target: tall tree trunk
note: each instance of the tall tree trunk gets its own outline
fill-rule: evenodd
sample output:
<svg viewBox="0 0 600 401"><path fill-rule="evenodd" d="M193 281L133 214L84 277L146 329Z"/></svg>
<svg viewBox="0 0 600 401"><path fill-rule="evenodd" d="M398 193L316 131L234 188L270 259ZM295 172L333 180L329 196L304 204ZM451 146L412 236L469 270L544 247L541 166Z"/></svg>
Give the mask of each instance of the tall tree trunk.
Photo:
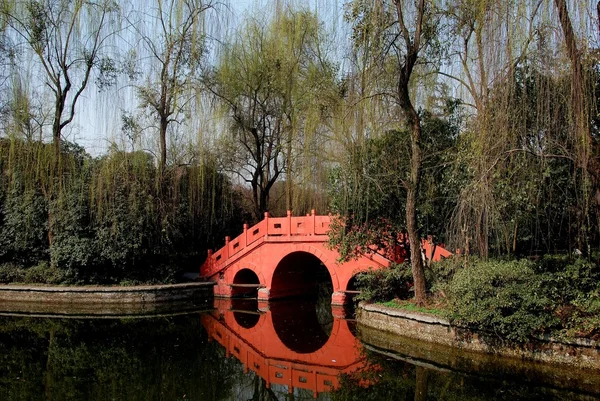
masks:
<svg viewBox="0 0 600 401"><path fill-rule="evenodd" d="M420 140L421 134L421 129L419 117L411 104L413 119L411 135L410 181L407 188L406 215L407 228L410 245L411 267L414 283L415 302L421 306L426 300L426 288L423 261L421 255L421 242L418 230L417 217L417 202L418 190L420 182L421 156Z"/></svg>
<svg viewBox="0 0 600 401"><path fill-rule="evenodd" d="M581 198L578 202L580 211L579 231L577 240L580 250L587 254L589 253L589 208L592 196L595 192L593 188L594 184L594 176L590 174L590 167L594 173L595 160L592 156L592 151L591 147L593 142L591 137L585 78L584 70L581 53L577 46L577 42L565 0L555 0L569 58L571 62L571 96L573 127L573 135L575 139L575 159L576 167L581 170L582 177Z"/></svg>
<svg viewBox="0 0 600 401"><path fill-rule="evenodd" d="M160 121L160 159L159 170L162 176L166 167L167 154L166 145L166 136L168 124L168 118L161 116Z"/></svg>
<svg viewBox="0 0 600 401"><path fill-rule="evenodd" d="M410 173L407 185L406 213L407 233L409 238L410 248L411 267L414 284L414 288L415 302L419 305L425 304L426 298L426 287L423 261L421 255L421 239L418 231L417 216L417 202L420 180L422 159L421 152L421 120L412 103L409 96L409 88L410 72L400 74L398 82L398 94L399 106L403 111L409 123L408 127L410 131L411 150L410 159ZM412 60L412 66L416 62L417 56L415 52L406 60Z"/></svg>
<svg viewBox="0 0 600 401"><path fill-rule="evenodd" d="M423 19L425 11L424 0L420 0L417 5L417 12L414 38L411 38L404 22L404 12L401 0L394 0L398 21L400 25L403 38L406 44L406 54L400 66L397 84L397 102L407 121L407 127L410 132L411 149L410 162L410 175L407 183L406 218L408 235L410 244L411 267L414 284L415 301L419 306L426 302L426 287L423 261L421 255L421 240L418 232L417 215L417 202L420 180L422 160L421 151L421 120L410 99L409 84L413 69L419 57Z"/></svg>

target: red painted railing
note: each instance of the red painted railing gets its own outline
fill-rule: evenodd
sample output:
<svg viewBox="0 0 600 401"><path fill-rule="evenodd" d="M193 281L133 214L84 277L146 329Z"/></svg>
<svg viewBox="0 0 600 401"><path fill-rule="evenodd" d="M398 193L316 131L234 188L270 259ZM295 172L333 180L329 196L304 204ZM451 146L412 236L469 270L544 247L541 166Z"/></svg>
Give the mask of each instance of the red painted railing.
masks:
<svg viewBox="0 0 600 401"><path fill-rule="evenodd" d="M207 259L200 270L200 276L207 278L214 276L227 267L227 262L240 257L252 250L267 239L274 237L288 237L290 241L308 241L311 236L316 240L326 241L331 222L331 216L318 216L313 209L310 215L293 217L289 210L286 217L276 218L270 217L268 212L264 212L264 220L251 227L244 223L242 234L231 240L229 236L225 237L225 246L216 252L209 250ZM434 245L432 241L423 239L422 244L423 257L429 260L437 261L453 255L448 251L441 245ZM408 256L406 251L401 247L393 250L381 250L373 249L372 258L385 258L379 262L386 267L391 259L400 264Z"/></svg>
<svg viewBox="0 0 600 401"><path fill-rule="evenodd" d="M313 209L310 215L295 217L291 216L291 211L288 211L286 217L276 218L270 217L268 212L265 212L263 220L250 228L244 223L242 234L232 240L227 236L225 239L225 246L216 252L209 250L207 260L201 268L201 276L208 277L215 275L223 268L228 260L235 256L240 256L250 249L252 249L267 237L287 237L326 236L329 230L331 220L331 216L318 216Z"/></svg>

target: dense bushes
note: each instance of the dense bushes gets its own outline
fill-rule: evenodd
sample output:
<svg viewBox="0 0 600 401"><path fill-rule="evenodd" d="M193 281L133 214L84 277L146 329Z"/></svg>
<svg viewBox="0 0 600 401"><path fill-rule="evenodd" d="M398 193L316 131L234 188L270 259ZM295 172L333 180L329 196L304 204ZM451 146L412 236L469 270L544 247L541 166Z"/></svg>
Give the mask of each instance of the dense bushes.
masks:
<svg viewBox="0 0 600 401"><path fill-rule="evenodd" d="M217 172L209 156L202 163L168 168L161 176L150 156L144 152L127 153L114 151L100 158L92 158L76 145L64 144L59 160L54 159L52 146L37 142L24 142L16 140L0 140L0 272L0 282L99 283L172 282L179 271L197 270L208 248L218 246L224 237L241 228L242 215L235 192L226 178Z"/></svg>
<svg viewBox="0 0 600 401"><path fill-rule="evenodd" d="M412 280L412 276L410 268L407 264L394 264L390 269L372 270L367 272L361 273L356 276L356 286L362 290L356 299L372 302L380 302L389 300L395 298L405 299L409 296Z"/></svg>
<svg viewBox="0 0 600 401"><path fill-rule="evenodd" d="M525 342L531 336L544 334L595 337L600 334L598 329L600 305L598 294L599 288L600 268L597 263L582 259L571 261L566 257L558 256L549 256L537 261L522 260L516 261L490 261L472 260L466 267L462 258L443 263L455 265L455 274L447 276L445 280L438 280L433 289L445 294L450 317L458 324L491 331L503 338L518 342Z"/></svg>
<svg viewBox="0 0 600 401"><path fill-rule="evenodd" d="M502 337L514 341L521 341L533 334L539 334L557 326L559 322L553 312L553 301L544 290L542 276L536 273L531 263L525 260L519 261L501 261L477 262L458 271L447 285L439 285L446 288L452 318L462 325L492 331Z"/></svg>
<svg viewBox="0 0 600 401"><path fill-rule="evenodd" d="M548 335L574 337L600 338L600 265L583 258L574 260L561 256L548 256L539 260L493 260L485 261L471 258L467 264L466 259L457 257L433 264L428 273L432 296L431 302L439 304L445 315L456 324L475 329L487 331L511 342L523 343L533 336ZM367 273L361 276L357 284L363 291L360 298L370 301L386 301L396 297L404 299L411 296L406 290L406 280L410 278L410 272L407 267Z"/></svg>

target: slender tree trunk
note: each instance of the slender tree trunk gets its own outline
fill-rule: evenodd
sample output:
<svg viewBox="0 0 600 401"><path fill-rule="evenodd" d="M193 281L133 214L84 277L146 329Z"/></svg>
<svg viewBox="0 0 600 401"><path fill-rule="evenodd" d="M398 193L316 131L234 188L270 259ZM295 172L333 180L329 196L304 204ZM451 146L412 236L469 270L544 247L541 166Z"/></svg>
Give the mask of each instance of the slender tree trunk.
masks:
<svg viewBox="0 0 600 401"><path fill-rule="evenodd" d="M414 115L411 136L411 166L409 187L407 189L406 212L407 229L410 245L411 267L414 283L415 302L421 306L426 300L426 290L423 261L421 257L421 240L418 232L417 215L416 207L417 203L418 190L420 182L421 156L420 141L421 131L420 120L413 108Z"/></svg>
<svg viewBox="0 0 600 401"><path fill-rule="evenodd" d="M420 180L422 159L421 152L421 124L420 117L414 108L409 96L409 88L408 88L410 74L401 74L398 83L398 94L399 104L409 122L411 147L410 164L410 175L407 184L406 215L407 230L410 246L411 267L414 285L415 302L419 305L425 304L426 299L426 287L423 261L421 255L421 239L418 231L417 216L417 202ZM413 56L413 65L416 60L416 53Z"/></svg>
<svg viewBox="0 0 600 401"><path fill-rule="evenodd" d="M259 214L261 214L268 210L269 198L269 194L267 190L261 189L260 195L259 210Z"/></svg>
<svg viewBox="0 0 600 401"><path fill-rule="evenodd" d="M422 27L422 21L425 11L424 0L420 0L417 5L416 30L412 41L404 22L403 3L399 0L394 0L398 21L401 27L403 38L406 44L406 54L400 66L397 84L397 102L407 121L407 127L410 132L411 149L410 162L410 176L407 185L406 216L407 228L410 245L411 267L414 284L415 301L419 306L426 302L426 287L423 261L421 255L421 240L418 232L417 215L417 202L420 180L422 160L421 151L421 120L410 99L409 84L413 69L419 57Z"/></svg>
<svg viewBox="0 0 600 401"><path fill-rule="evenodd" d="M589 255L589 208L592 196L595 192L595 176L589 172L594 172L594 160L591 148L593 141L591 136L587 100L585 77L581 53L577 46L577 42L565 0L555 0L555 4L558 11L559 18L564 37L568 55L571 62L571 97L573 124L573 134L575 139L576 167L580 170L582 175L581 198L578 202L580 211L579 230L577 241L580 250Z"/></svg>
<svg viewBox="0 0 600 401"><path fill-rule="evenodd" d="M58 92L55 99L55 107L53 123L52 129L53 139L53 143L55 151L55 168L57 167L60 154L61 130L61 120L65 106L66 94L59 86L58 88Z"/></svg>
<svg viewBox="0 0 600 401"><path fill-rule="evenodd" d="M166 167L167 154L166 145L166 136L168 124L168 120L167 117L162 117L161 115L160 122L160 160L159 169L162 175Z"/></svg>
<svg viewBox="0 0 600 401"><path fill-rule="evenodd" d="M290 135L287 146L286 163L287 163L286 168L286 210L293 210L293 196L292 163L291 159L292 157L292 136Z"/></svg>
<svg viewBox="0 0 600 401"><path fill-rule="evenodd" d="M257 222L262 220L263 216L263 212L261 211L259 199L259 190L258 183L254 180L251 182L253 199L254 210L254 214L257 221Z"/></svg>

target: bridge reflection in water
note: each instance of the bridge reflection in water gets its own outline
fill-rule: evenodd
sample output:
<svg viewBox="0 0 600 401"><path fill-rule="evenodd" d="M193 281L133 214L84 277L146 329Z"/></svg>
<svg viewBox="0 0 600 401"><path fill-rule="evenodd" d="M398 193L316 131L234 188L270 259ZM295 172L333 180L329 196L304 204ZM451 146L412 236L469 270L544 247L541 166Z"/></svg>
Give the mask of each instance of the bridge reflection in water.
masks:
<svg viewBox="0 0 600 401"><path fill-rule="evenodd" d="M245 373L252 371L264 379L268 389L273 384L285 386L290 394L296 389L304 389L311 390L315 398L321 393L330 391L339 387L339 374L351 373L365 367L366 361L362 353L362 346L354 334L354 322L336 317L332 314L330 304L320 305L313 302L281 301L267 304L261 302L261 308L256 300L240 299L216 299L214 313L202 315L202 321L210 339L216 341L226 349L227 357L233 356L243 364Z"/></svg>

